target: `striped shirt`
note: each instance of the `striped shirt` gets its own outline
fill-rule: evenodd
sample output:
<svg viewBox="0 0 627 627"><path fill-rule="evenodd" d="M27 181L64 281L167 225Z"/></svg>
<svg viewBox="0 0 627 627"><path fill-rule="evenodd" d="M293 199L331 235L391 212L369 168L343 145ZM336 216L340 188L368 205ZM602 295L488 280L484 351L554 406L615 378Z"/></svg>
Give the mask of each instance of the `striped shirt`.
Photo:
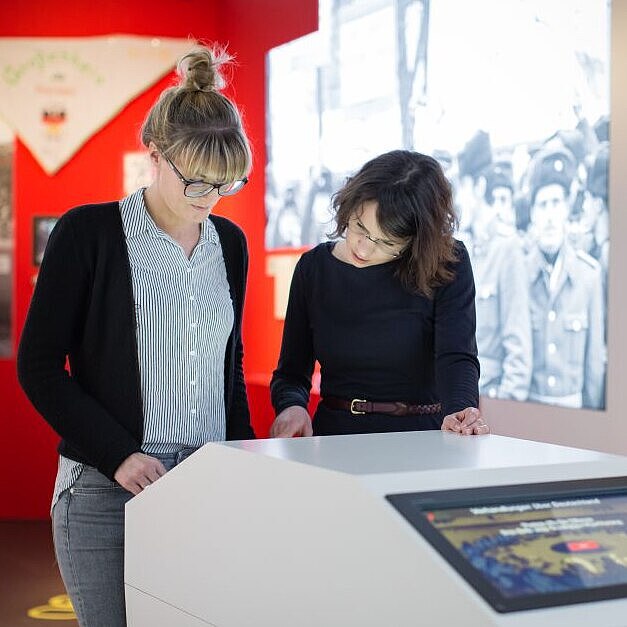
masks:
<svg viewBox="0 0 627 627"><path fill-rule="evenodd" d="M226 436L226 422L224 398L224 363L226 346L234 323L234 314L220 241L214 226L208 218L202 223L199 241L189 259L180 245L156 225L146 210L142 189L120 201L120 208L130 263L137 325L136 330L144 419L143 452L153 455L175 453L187 447L199 447L208 442L224 440ZM82 464L61 456L51 506L56 503L60 494L74 484L82 469Z"/></svg>

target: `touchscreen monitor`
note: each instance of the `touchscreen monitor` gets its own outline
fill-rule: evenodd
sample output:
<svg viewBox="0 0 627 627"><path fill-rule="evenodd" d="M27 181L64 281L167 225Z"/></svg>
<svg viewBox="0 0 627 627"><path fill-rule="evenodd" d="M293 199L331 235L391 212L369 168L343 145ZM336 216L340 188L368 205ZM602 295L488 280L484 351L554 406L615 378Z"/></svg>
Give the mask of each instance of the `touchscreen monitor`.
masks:
<svg viewBox="0 0 627 627"><path fill-rule="evenodd" d="M444 491L396 494L385 497L497 612L506 612L616 598L627 597L627 477L609 478Z"/></svg>

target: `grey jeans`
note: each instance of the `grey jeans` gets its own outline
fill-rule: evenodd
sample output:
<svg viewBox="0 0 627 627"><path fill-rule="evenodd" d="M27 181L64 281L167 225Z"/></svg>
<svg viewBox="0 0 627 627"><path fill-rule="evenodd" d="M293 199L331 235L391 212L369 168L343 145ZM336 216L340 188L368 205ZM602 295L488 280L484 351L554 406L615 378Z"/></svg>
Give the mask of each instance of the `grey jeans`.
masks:
<svg viewBox="0 0 627 627"><path fill-rule="evenodd" d="M61 575L81 627L126 627L124 587L124 507L133 495L92 467L85 466L72 487L61 494L52 513L54 547ZM196 449L185 449L179 453L170 455L157 455L168 471Z"/></svg>

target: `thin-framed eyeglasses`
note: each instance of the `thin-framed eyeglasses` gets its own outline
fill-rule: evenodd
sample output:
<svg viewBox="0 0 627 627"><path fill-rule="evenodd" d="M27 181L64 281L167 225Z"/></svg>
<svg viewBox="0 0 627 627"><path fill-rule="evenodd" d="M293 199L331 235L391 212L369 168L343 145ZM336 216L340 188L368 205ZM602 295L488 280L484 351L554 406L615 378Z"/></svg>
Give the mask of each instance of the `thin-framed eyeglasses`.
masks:
<svg viewBox="0 0 627 627"><path fill-rule="evenodd" d="M187 197L196 198L204 196L216 189L218 194L223 197L233 195L240 191L248 181L247 177L226 183L210 183L200 180L190 180L184 177L168 156L162 153L163 157L172 169L179 180L185 185L183 194Z"/></svg>
<svg viewBox="0 0 627 627"><path fill-rule="evenodd" d="M407 245L390 241L383 238L378 238L372 237L366 228L358 218L349 218L347 226L347 230L354 235L365 238L374 244L376 248L386 255L393 257L399 257L404 251Z"/></svg>

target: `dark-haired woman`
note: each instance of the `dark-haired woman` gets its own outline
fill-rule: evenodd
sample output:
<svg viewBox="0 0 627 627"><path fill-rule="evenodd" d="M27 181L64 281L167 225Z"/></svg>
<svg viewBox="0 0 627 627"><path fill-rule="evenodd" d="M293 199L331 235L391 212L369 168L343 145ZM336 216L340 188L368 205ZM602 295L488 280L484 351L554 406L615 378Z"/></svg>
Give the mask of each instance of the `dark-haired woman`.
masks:
<svg viewBox="0 0 627 627"><path fill-rule="evenodd" d="M324 242L302 256L293 275L278 366L271 381L272 401L277 414L270 435L280 437L440 429L466 435L490 432L477 407L479 369L475 337L474 283L468 254L463 244L452 237L456 222L450 186L434 158L410 151L392 151L370 160L333 198L337 241ZM315 360L321 366L321 401L312 420L307 410Z"/></svg>
<svg viewBox="0 0 627 627"><path fill-rule="evenodd" d="M126 625L123 576L124 504L209 440L253 438L242 372L241 324L248 258L243 232L227 219L210 216L220 198L238 192L246 183L251 164L249 145L236 106L220 93L220 65L228 59L222 51L199 47L184 57L179 65L180 84L165 90L150 111L141 130L155 173L153 184L117 202L77 207L64 215L51 233L19 347L18 372L21 384L35 407L61 437L59 463L52 512L55 549L61 573L81 627L117 627Z"/></svg>

